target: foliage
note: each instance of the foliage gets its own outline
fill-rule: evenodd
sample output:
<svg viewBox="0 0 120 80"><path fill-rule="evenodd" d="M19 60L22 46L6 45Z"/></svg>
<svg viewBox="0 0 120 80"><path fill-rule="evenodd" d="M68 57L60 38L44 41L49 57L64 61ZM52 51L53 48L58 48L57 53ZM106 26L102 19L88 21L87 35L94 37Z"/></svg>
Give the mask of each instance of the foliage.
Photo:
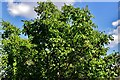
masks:
<svg viewBox="0 0 120 80"><path fill-rule="evenodd" d="M112 70L113 65L117 62L113 55L108 56L106 55L108 48L105 47L105 45L109 44L109 40L113 40L112 36L106 34L102 32L95 30L96 26L92 21L93 16L88 9L88 7L82 8L83 9L77 8L72 7L74 6L68 5L64 5L61 10L57 9L57 7L51 2L38 2L38 6L34 8L36 13L37 13L38 17L33 20L27 21L29 20L24 20L23 30L22 31L13 25L12 25L8 22L3 21L2 24L4 31L2 35L3 40L2 41L3 47L2 45L3 50L2 55L2 66L5 72L3 76L10 80L27 80L31 79L36 80L66 80L71 79L69 80L80 79L91 79L89 80L104 78L115 78L119 73L113 69ZM24 39L19 36L23 33L28 36L28 39ZM111 57L113 58L108 58Z"/></svg>
<svg viewBox="0 0 120 80"><path fill-rule="evenodd" d="M111 69L111 70L115 71L116 74L120 75L120 54L116 52L113 54L111 54L105 57L104 59L105 61L110 60L112 62L108 63L107 64L107 68ZM115 75L113 73L109 75Z"/></svg>

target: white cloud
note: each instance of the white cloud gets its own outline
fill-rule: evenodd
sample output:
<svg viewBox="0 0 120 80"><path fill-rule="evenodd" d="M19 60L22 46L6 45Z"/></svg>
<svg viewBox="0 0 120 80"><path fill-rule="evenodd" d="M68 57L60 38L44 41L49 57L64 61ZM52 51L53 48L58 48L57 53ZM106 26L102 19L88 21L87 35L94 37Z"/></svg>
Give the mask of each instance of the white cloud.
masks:
<svg viewBox="0 0 120 80"><path fill-rule="evenodd" d="M33 18L37 17L37 15L34 10L34 6L38 5L37 4L36 2L41 1L47 1L45 0L34 0L36 1L32 0L31 1L29 0L29 3L28 0L20 0L16 2L21 2L19 3L12 3L16 0L8 0L8 10L11 15L16 16L20 16L29 18ZM76 0L67 0L69 1L63 0L59 1L55 0L50 0L59 8L57 9L61 9L61 6L63 6L65 2L67 4L72 4L73 5L75 1ZM34 3L30 3L33 2L34 1Z"/></svg>
<svg viewBox="0 0 120 80"><path fill-rule="evenodd" d="M113 26L118 26L120 24L120 20L118 20L113 22L112 23Z"/></svg>
<svg viewBox="0 0 120 80"><path fill-rule="evenodd" d="M110 34L114 34L112 36L114 37L114 41L110 41L110 44L108 46L112 48L113 47L117 46L118 44L119 42L120 44L120 37L119 39L120 32L120 28L119 23L120 25L120 20L116 20L118 21L112 22L112 25L117 27L117 28L110 32L108 33Z"/></svg>
<svg viewBox="0 0 120 80"><path fill-rule="evenodd" d="M9 3L13 3L14 0L8 0Z"/></svg>
<svg viewBox="0 0 120 80"><path fill-rule="evenodd" d="M8 10L11 15L16 16L20 16L29 18L33 18L36 17L36 13L34 11L34 7L33 9L34 5L32 5L29 3L30 4L24 3L18 3L8 2Z"/></svg>
<svg viewBox="0 0 120 80"><path fill-rule="evenodd" d="M118 43L119 39L118 41L118 35L111 35L114 37L114 41L110 41L110 44L108 46L111 48L115 47Z"/></svg>
<svg viewBox="0 0 120 80"><path fill-rule="evenodd" d="M13 4L15 5L10 6L12 5L8 6L11 8L7 9L11 12L11 14L17 15L21 14L25 14L30 11L30 6L23 4Z"/></svg>
<svg viewBox="0 0 120 80"><path fill-rule="evenodd" d="M113 32L115 34L120 34L120 26L117 26L117 29L114 29Z"/></svg>

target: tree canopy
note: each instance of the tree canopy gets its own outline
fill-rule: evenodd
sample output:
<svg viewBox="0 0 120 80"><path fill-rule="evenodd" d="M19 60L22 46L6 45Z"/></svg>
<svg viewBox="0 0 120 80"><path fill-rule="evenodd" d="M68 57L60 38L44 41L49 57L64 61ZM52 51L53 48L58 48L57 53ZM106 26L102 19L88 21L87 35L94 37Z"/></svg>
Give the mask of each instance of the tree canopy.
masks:
<svg viewBox="0 0 120 80"><path fill-rule="evenodd" d="M120 73L119 66L115 67L118 61L119 57L119 53L115 52L111 55L107 55L108 47L105 47L105 45L108 45L113 38L112 36L96 30L97 26L95 25L91 19L95 17L90 13L90 12L87 6L84 8L76 8L71 5L67 5L65 4L60 10L51 2L38 2L38 6L34 8L35 12L37 13L38 17L32 20L23 20L24 24L22 30L11 24L9 22L3 21L2 24L4 32L2 35L2 48L1 52L2 58L2 68L4 71L1 77L11 80L60 80L91 79L89 80L104 78L108 79L117 77ZM20 37L21 34L28 36L28 39L23 39L25 38ZM114 57L117 56L117 58Z"/></svg>

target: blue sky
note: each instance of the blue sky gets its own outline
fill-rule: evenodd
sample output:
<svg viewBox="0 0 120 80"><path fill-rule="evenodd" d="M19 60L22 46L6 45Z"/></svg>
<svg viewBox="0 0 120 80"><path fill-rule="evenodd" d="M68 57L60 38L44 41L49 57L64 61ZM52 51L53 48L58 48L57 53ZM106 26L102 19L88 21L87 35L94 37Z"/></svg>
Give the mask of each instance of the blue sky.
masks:
<svg viewBox="0 0 120 80"><path fill-rule="evenodd" d="M71 4L76 7L86 7L84 6L88 5L88 7L91 12L95 17L93 20L94 23L98 25L98 30L101 31L106 31L104 32L108 34L110 33L114 34L115 38L115 41L111 42L110 46L109 44L110 50L107 52L110 53L114 50L118 51L117 39L118 33L115 32L118 30L118 25L116 24L118 20L118 2L71 2L73 3L69 3L67 4ZM8 21L17 26L20 28L22 28L23 22L22 24L21 20L27 20L25 19L29 20L36 17L35 13L33 11L33 7L37 5L36 4L35 2L31 3L28 2L28 3L23 2L19 4L14 3L2 2L2 18L6 21ZM64 4L62 3L55 3L55 6L56 4L59 8ZM25 11L24 11L20 9L19 11L19 7L25 9L27 10ZM27 11L28 9L28 12L25 12Z"/></svg>
<svg viewBox="0 0 120 80"><path fill-rule="evenodd" d="M80 3L75 3L74 6L77 7L86 7L84 6L88 5L88 7L91 12L95 17L96 18L92 20L98 25L98 29L101 31L106 31L107 32L111 29L115 27L112 26L112 22L118 19L118 3L116 2L83 2L85 3L78 2Z"/></svg>

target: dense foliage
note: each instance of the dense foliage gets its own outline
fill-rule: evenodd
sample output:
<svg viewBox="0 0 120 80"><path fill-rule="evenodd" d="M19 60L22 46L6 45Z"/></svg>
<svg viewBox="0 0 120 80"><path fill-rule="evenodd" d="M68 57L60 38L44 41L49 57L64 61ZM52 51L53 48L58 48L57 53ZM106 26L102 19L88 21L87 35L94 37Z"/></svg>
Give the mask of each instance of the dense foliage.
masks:
<svg viewBox="0 0 120 80"><path fill-rule="evenodd" d="M117 63L119 58L118 53L114 53L108 56L106 53L109 48L106 48L105 45L108 45L110 40L113 40L112 36L106 34L102 32L95 30L96 26L92 21L93 16L90 12L87 7L81 9L79 8L74 8L73 6L69 5L64 5L61 10L57 9L57 7L51 2L38 2L38 6L34 9L38 16L38 17L33 20L27 21L29 20L24 20L23 30L21 30L8 22L3 21L2 24L4 32L2 35L2 48L1 52L2 58L2 67L4 71L1 77L11 80L60 80L91 79L89 80L104 78L114 78L118 76L120 71L118 68L120 66L115 67ZM28 35L28 39L25 39L19 36L22 34ZM115 58L115 56L118 56L118 58Z"/></svg>

